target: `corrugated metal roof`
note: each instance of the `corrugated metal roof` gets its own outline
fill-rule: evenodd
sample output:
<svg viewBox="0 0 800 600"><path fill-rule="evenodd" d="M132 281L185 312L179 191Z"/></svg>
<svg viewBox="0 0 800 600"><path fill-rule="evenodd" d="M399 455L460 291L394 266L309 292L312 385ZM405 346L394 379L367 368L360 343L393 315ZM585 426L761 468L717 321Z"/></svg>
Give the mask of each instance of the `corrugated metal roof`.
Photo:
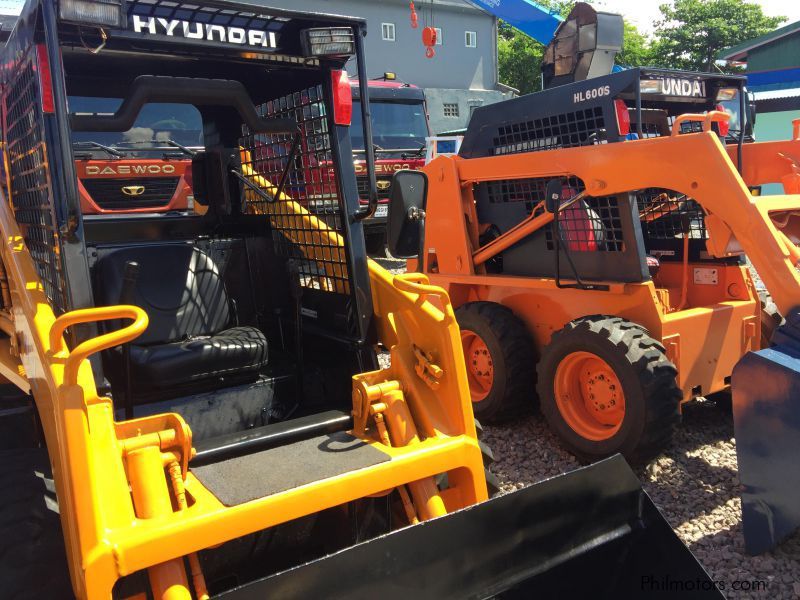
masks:
<svg viewBox="0 0 800 600"><path fill-rule="evenodd" d="M736 61L741 61L746 60L748 51L756 48L778 39L794 33L800 30L800 20L776 29L771 32L744 42L740 44L724 50L717 54L717 59L721 60Z"/></svg>
<svg viewBox="0 0 800 600"><path fill-rule="evenodd" d="M763 91L754 91L753 94L755 100L757 101L774 99L785 98L800 97L800 88L789 88L787 89L783 89Z"/></svg>

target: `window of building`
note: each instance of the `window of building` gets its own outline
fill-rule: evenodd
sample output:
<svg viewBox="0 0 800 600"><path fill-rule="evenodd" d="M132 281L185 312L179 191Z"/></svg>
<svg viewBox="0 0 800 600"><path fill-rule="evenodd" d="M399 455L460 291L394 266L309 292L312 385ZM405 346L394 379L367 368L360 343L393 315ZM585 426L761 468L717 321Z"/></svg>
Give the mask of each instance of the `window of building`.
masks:
<svg viewBox="0 0 800 600"><path fill-rule="evenodd" d="M458 103L443 103L443 111L444 117L459 117L459 107Z"/></svg>
<svg viewBox="0 0 800 600"><path fill-rule="evenodd" d="M477 99L470 99L469 101L468 99L469 117L471 118L473 113L475 109L483 105L483 100Z"/></svg>
<svg viewBox="0 0 800 600"><path fill-rule="evenodd" d="M475 48L477 45L477 33L474 31L465 31L465 47Z"/></svg>
<svg viewBox="0 0 800 600"><path fill-rule="evenodd" d="M437 27L435 27L436 37L436 45L442 45L443 38L442 35L442 29Z"/></svg>
<svg viewBox="0 0 800 600"><path fill-rule="evenodd" d="M395 41L395 23L382 23L382 39L385 41Z"/></svg>

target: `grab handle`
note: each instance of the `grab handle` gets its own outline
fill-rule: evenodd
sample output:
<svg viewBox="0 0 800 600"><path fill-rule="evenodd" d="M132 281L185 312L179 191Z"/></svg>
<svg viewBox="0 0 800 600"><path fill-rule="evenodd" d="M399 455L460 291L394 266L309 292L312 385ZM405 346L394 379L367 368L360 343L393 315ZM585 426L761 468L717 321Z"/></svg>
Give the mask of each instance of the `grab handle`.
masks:
<svg viewBox="0 0 800 600"><path fill-rule="evenodd" d="M78 369L82 361L94 353L132 341L144 332L149 322L146 312L138 307L130 305L119 305L75 310L64 314L57 318L51 327L49 337L51 351L56 355L66 356L64 375L64 384L73 385L77 383ZM66 347L63 340L63 335L66 328L77 324L110 320L115 319L131 319L133 323L120 329L92 338L81 343L70 352Z"/></svg>
<svg viewBox="0 0 800 600"><path fill-rule="evenodd" d="M680 132L680 125L686 122L703 122L703 131L710 131L712 122L722 122L730 120L730 115L722 111L710 111L704 114L689 113L678 116L675 120L672 126L671 136L677 136Z"/></svg>

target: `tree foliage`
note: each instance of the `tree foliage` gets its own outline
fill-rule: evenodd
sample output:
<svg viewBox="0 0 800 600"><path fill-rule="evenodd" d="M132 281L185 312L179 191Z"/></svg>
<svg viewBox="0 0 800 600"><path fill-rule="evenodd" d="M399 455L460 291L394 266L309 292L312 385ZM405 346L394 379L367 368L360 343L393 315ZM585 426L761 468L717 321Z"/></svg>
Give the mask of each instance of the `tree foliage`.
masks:
<svg viewBox="0 0 800 600"><path fill-rule="evenodd" d="M655 58L653 55L653 48L651 40L645 35L640 32L632 23L625 21L623 35L623 49L617 56L615 62L620 65L631 67L648 66L655 64Z"/></svg>
<svg viewBox="0 0 800 600"><path fill-rule="evenodd" d="M503 26L498 42L499 81L516 89L523 95L541 90L541 64L544 50L544 46L521 32L508 26Z"/></svg>
<svg viewBox="0 0 800 600"><path fill-rule="evenodd" d="M541 90L541 64L545 46L529 37L506 23L500 22L498 44L499 81L519 90L521 94L526 94ZM556 11L564 18L568 15L575 3L573 0L540 0L538 4Z"/></svg>
<svg viewBox="0 0 800 600"><path fill-rule="evenodd" d="M741 0L675 0L673 5L664 4L659 7L663 17L656 22L655 39L652 49L660 67L712 72L717 55L720 51L769 32L785 21L785 17L770 17L765 15L759 5Z"/></svg>
<svg viewBox="0 0 800 600"><path fill-rule="evenodd" d="M662 15L656 23L656 29L652 37L641 33L632 23L624 22L623 50L617 55L616 63L625 66L652 66L699 71L712 71L718 52L773 30L783 22L786 18L766 16L759 5L743 0L674 0L674 4L664 4L659 7ZM518 89L523 94L541 90L541 64L545 46L506 24L501 24L498 43L499 81ZM576 2L568 0L552 0L539 3L555 9L565 18Z"/></svg>

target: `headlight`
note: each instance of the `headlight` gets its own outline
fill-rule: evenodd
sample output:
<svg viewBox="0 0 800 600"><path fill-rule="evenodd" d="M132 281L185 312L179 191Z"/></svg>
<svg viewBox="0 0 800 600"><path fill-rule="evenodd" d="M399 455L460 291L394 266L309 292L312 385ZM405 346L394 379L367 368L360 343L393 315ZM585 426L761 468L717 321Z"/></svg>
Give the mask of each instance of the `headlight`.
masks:
<svg viewBox="0 0 800 600"><path fill-rule="evenodd" d="M719 102L730 101L737 97L738 92L738 88L720 88L717 93L716 101Z"/></svg>
<svg viewBox="0 0 800 600"><path fill-rule="evenodd" d="M329 56L333 57L350 56L355 53L355 41L352 29L348 27L338 27L334 28L324 28L306 29L301 32L301 36L303 51L306 56Z"/></svg>
<svg viewBox="0 0 800 600"><path fill-rule="evenodd" d="M82 25L106 26L116 28L124 28L126 21L126 12L124 8L124 0L59 0L59 17L61 21Z"/></svg>
<svg viewBox="0 0 800 600"><path fill-rule="evenodd" d="M662 80L641 80L640 87L641 93L661 93L662 84Z"/></svg>

